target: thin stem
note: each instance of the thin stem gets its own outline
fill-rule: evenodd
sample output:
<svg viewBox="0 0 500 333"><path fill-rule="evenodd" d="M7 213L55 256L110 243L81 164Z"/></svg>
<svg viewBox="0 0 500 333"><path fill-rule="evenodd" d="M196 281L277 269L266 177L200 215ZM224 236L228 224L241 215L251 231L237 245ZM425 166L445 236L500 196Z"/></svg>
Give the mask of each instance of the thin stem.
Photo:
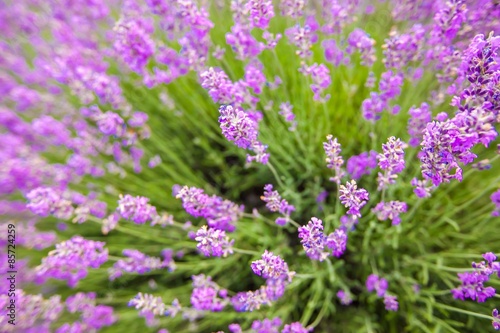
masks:
<svg viewBox="0 0 500 333"><path fill-rule="evenodd" d="M328 301L324 301L323 304L323 305L318 315L312 324L311 324L306 328L310 330L311 330L314 328L319 324L325 313L328 305ZM329 300L330 296L325 299Z"/></svg>
<svg viewBox="0 0 500 333"><path fill-rule="evenodd" d="M439 303L435 303L434 305L438 307L452 311L461 313L466 314L480 318L482 318L490 320L494 320L494 318L490 316L478 313L473 312L466 310L450 306Z"/></svg>
<svg viewBox="0 0 500 333"><path fill-rule="evenodd" d="M300 228L301 226L300 224L289 218L290 219L288 219L291 224L297 228Z"/></svg>
<svg viewBox="0 0 500 333"><path fill-rule="evenodd" d="M273 174L276 180L280 187L285 188L287 187L285 185L279 176L276 170L270 162L268 162L267 165Z"/></svg>

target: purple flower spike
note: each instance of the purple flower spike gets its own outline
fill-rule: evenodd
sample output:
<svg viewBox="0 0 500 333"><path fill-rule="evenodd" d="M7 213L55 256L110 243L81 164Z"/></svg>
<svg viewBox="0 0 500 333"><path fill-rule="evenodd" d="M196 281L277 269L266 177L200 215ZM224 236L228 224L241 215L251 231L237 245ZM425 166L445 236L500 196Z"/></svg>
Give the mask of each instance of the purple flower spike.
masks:
<svg viewBox="0 0 500 333"><path fill-rule="evenodd" d="M366 283L366 287L369 292L376 291L378 297L384 297L388 288L388 283L386 279L382 278L381 279L378 275L372 274L367 278Z"/></svg>
<svg viewBox="0 0 500 333"><path fill-rule="evenodd" d="M490 197L491 200L495 207L494 211L492 212L492 216L498 217L499 215L500 217L500 190L495 191Z"/></svg>
<svg viewBox="0 0 500 333"><path fill-rule="evenodd" d="M347 171L352 178L352 179L356 180L360 179L363 175L367 175L371 174L371 171L377 167L377 152L373 150L369 152L364 152L358 155L351 156L347 161Z"/></svg>
<svg viewBox="0 0 500 333"><path fill-rule="evenodd" d="M102 133L106 135L121 136L123 133L125 128L124 121L118 114L110 111L102 114L98 116L97 123L98 128Z"/></svg>
<svg viewBox="0 0 500 333"><path fill-rule="evenodd" d="M311 329L308 329L302 326L302 324L298 322L296 322L289 325L285 325L281 333L306 333L311 332Z"/></svg>
<svg viewBox="0 0 500 333"><path fill-rule="evenodd" d="M207 226L203 226L197 231L195 239L198 242L197 247L206 257L212 256L221 257L227 257L228 255L233 253L232 247L234 243L234 239L230 241L228 237L226 236L225 231L212 228L208 228Z"/></svg>
<svg viewBox="0 0 500 333"><path fill-rule="evenodd" d="M253 142L257 141L257 135L258 135L256 122L251 119L243 110L237 107L236 108L230 105L222 105L219 110L220 114L219 121L222 133L228 140L234 142L238 147L246 149L251 148Z"/></svg>
<svg viewBox="0 0 500 333"><path fill-rule="evenodd" d="M120 199L118 202L117 212L125 219L130 220L137 224L143 224L150 220L154 220L158 215L154 206L148 204L149 199L141 196L133 197L127 194L126 196L120 195Z"/></svg>
<svg viewBox="0 0 500 333"><path fill-rule="evenodd" d="M345 252L347 243L347 235L343 229L337 229L327 237L326 242L326 246L330 249L332 250L332 255L336 257L339 257Z"/></svg>
<svg viewBox="0 0 500 333"><path fill-rule="evenodd" d="M302 226L298 228L298 236L301 240L301 243L308 257L314 260L324 261L328 257L329 253L324 251L326 239L323 229L322 220L312 217L306 226Z"/></svg>
<svg viewBox="0 0 500 333"><path fill-rule="evenodd" d="M495 307L492 312L493 322L492 320L492 325L495 330L500 330L500 316L499 312Z"/></svg>
<svg viewBox="0 0 500 333"><path fill-rule="evenodd" d="M389 184L394 184L398 176L396 175L399 173L405 168L404 151L403 149L407 147L407 145L399 139L397 139L394 137L390 137L387 143L382 145L383 152L377 156L379 166L385 173L379 173L377 178L378 186L378 190L386 189Z"/></svg>
<svg viewBox="0 0 500 333"><path fill-rule="evenodd" d="M326 156L325 160L329 169L335 170L335 176L330 179L332 181L340 185L341 180L345 174L342 168L344 161L341 155L341 145L336 141L338 140L331 135L327 135L327 142L323 142L323 146Z"/></svg>
<svg viewBox="0 0 500 333"><path fill-rule="evenodd" d="M384 221L388 219L391 220L393 225L398 225L401 221L400 214L407 211L407 205L405 202L395 201L388 202L379 202L373 210L377 215L377 219Z"/></svg>
<svg viewBox="0 0 500 333"><path fill-rule="evenodd" d="M274 11L273 4L271 0L250 0L247 4L247 8L250 13L250 21L252 26L258 28L267 29L270 19L274 17Z"/></svg>
<svg viewBox="0 0 500 333"><path fill-rule="evenodd" d="M108 250L104 248L105 243L87 240L80 236L74 236L69 240L56 245L55 250L51 251L48 256L42 259L42 263L35 270L40 283L43 283L46 279L51 278L67 280L69 286L74 287L79 281L87 276L88 268L98 268L108 260Z"/></svg>
<svg viewBox="0 0 500 333"><path fill-rule="evenodd" d="M398 305L397 297L395 296L390 295L386 294L384 297L384 302L386 310L391 311L397 311L399 303Z"/></svg>
<svg viewBox="0 0 500 333"><path fill-rule="evenodd" d="M361 217L360 209L364 206L369 199L369 195L367 191L361 188L359 189L357 188L357 184L355 180L350 180L352 181L346 183L346 185L340 185L339 190L339 198L342 204L349 209L346 214L352 215L356 217Z"/></svg>
<svg viewBox="0 0 500 333"><path fill-rule="evenodd" d="M266 250L262 256L262 259L252 262L251 267L255 274L261 276L266 279L278 279L289 275L288 265L280 256L276 255Z"/></svg>
<svg viewBox="0 0 500 333"><path fill-rule="evenodd" d="M339 290L337 293L337 297L338 297L342 305L350 305L352 302L353 301L351 297L350 293L343 290Z"/></svg>
<svg viewBox="0 0 500 333"><path fill-rule="evenodd" d="M408 122L408 132L411 138L409 141L409 145L413 147L418 147L423 137L423 132L426 126L432 119L432 114L429 105L426 103L422 103L420 108L411 107L409 111L410 117L411 117Z"/></svg>
<svg viewBox="0 0 500 333"><path fill-rule="evenodd" d="M209 227L226 231L231 232L235 230L235 224L242 214L244 209L245 208L215 195L209 196L201 189L185 186L179 189L176 188L176 198L180 198L183 203L183 207L187 213L195 217L202 217L206 219Z"/></svg>
<svg viewBox="0 0 500 333"><path fill-rule="evenodd" d="M468 298L475 300L479 303L485 302L489 298L493 297L495 294L495 289L492 287L484 287L484 282L488 281L489 276L481 274L477 272L467 272L463 273L459 273L458 276L462 283L458 288L451 290L453 297L456 299L464 300Z"/></svg>
<svg viewBox="0 0 500 333"><path fill-rule="evenodd" d="M284 217L279 218L275 221L279 225L285 225L288 221L290 215L296 208L292 205L288 204L287 200L282 199L278 191L273 191L273 187L270 183L264 186L264 195L260 197L265 203L266 201L266 206L270 211L274 212L278 212L284 215Z"/></svg>

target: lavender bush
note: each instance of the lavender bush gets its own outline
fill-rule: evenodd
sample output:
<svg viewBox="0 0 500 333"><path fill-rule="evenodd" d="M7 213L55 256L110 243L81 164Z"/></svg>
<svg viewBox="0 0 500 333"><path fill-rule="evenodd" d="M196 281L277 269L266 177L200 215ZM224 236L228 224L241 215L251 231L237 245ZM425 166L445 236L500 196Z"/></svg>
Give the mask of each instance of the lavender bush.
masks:
<svg viewBox="0 0 500 333"><path fill-rule="evenodd" d="M0 3L0 193L2 282L16 269L15 283L0 283L0 332L229 332L233 333L378 332L484 332L500 330L499 300L500 264L495 253L500 253L500 179L494 170L498 167L497 124L500 120L500 4L493 0L364 1L360 0L85 0L8 0ZM15 322L10 316L9 304L15 304ZM6 236L15 228L15 240ZM9 250L15 244L15 259Z"/></svg>

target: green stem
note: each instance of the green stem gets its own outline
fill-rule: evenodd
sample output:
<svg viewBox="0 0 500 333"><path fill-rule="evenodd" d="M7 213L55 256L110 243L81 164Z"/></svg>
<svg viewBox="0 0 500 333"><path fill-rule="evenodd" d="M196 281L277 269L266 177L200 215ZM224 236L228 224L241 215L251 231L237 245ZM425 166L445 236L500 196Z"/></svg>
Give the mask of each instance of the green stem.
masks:
<svg viewBox="0 0 500 333"><path fill-rule="evenodd" d="M276 180L280 187L285 188L287 187L285 185L279 176L276 170L270 162L268 162L267 165L273 174Z"/></svg>
<svg viewBox="0 0 500 333"><path fill-rule="evenodd" d="M494 320L494 318L490 316L478 313L473 312L466 310L450 306L439 303L435 303L434 305L441 308L456 312L466 314L480 318L482 318L490 320Z"/></svg>

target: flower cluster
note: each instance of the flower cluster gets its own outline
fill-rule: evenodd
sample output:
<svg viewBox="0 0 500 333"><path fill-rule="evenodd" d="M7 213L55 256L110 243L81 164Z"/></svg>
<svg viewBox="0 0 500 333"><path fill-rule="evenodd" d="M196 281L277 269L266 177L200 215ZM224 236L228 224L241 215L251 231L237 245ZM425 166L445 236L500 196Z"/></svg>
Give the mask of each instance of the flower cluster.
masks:
<svg viewBox="0 0 500 333"><path fill-rule="evenodd" d="M29 201L26 207L31 210L35 214L44 217L50 215L63 219L68 219L73 213L74 209L70 201L63 199L60 194L59 194L51 188L47 187L37 187L28 193L26 196Z"/></svg>
<svg viewBox="0 0 500 333"><path fill-rule="evenodd" d="M175 263L172 257L172 251L167 249L162 251L163 259L161 258L148 256L140 251L132 249L124 249L123 254L127 259L120 259L113 264L113 266L109 270L109 279L114 280L120 277L125 273L132 273L143 274L152 271L166 268L172 272L175 268Z"/></svg>
<svg viewBox="0 0 500 333"><path fill-rule="evenodd" d="M224 199L215 195L210 196L204 193L202 189L184 186L178 190L175 196L181 199L186 212L195 217L202 217L206 219L209 227L212 228L231 232L235 230L235 224L241 216L243 212L243 206L239 206L232 202Z"/></svg>
<svg viewBox="0 0 500 333"><path fill-rule="evenodd" d="M380 169L384 170L383 174L379 172L377 180L379 190L384 189L390 184L394 184L398 176L397 174L402 172L405 167L404 152L403 148L406 148L406 144L399 139L397 139L394 137L390 137L387 143L382 145L383 152L377 155L378 162Z"/></svg>
<svg viewBox="0 0 500 333"><path fill-rule="evenodd" d="M215 283L211 279L211 277L205 277L205 275L201 274L202 275L192 276L193 284L193 290L191 296L191 303L194 309L204 311L208 311L217 312L222 311L229 301L227 295L227 290L221 288Z"/></svg>
<svg viewBox="0 0 500 333"><path fill-rule="evenodd" d="M364 175L370 175L372 170L377 167L377 152L373 150L369 152L364 152L358 155L353 155L347 160L347 164L346 168L347 172L351 177L352 179L356 180L360 179Z"/></svg>
<svg viewBox="0 0 500 333"><path fill-rule="evenodd" d="M200 252L207 257L212 256L221 257L227 257L228 255L233 253L232 247L234 243L234 239L230 241L226 235L225 231L219 229L209 228L205 225L196 232L195 239L198 242L197 247Z"/></svg>
<svg viewBox="0 0 500 333"><path fill-rule="evenodd" d="M145 197L140 196L134 197L128 194L126 196L120 195L120 199L118 202L117 212L125 219L130 220L137 224L143 224L150 220L154 220L158 215L155 207L149 204L149 199Z"/></svg>
<svg viewBox="0 0 500 333"><path fill-rule="evenodd" d="M308 329L303 327L299 322L284 325L283 329L280 332L280 328L282 324L282 320L278 317L272 319L256 320L252 323L251 327L251 331L247 332L251 333L305 333L312 332L312 329ZM229 332L234 333L243 333L242 327L238 324L234 323L229 325Z"/></svg>
<svg viewBox="0 0 500 333"><path fill-rule="evenodd" d="M388 202L381 202L377 204L373 210L377 215L377 219L384 221L388 219L391 220L393 225L399 225L401 221L400 214L406 212L407 208L407 204L405 202L395 201Z"/></svg>
<svg viewBox="0 0 500 333"><path fill-rule="evenodd" d="M247 162L255 161L266 165L270 154L266 153L266 147L261 142L257 140L258 132L258 125L255 119L252 119L249 114L248 114L240 108L229 105L222 105L219 110L220 114L219 123L222 130L222 134L230 141L234 142L239 148L248 149L254 152L255 156L247 155Z"/></svg>
<svg viewBox="0 0 500 333"><path fill-rule="evenodd" d="M451 291L454 298L462 300L469 298L480 303L484 302L495 295L495 290L492 286L487 287L483 286L485 282L489 281L491 275L496 274L500 277L500 262L496 261L497 257L491 252L489 252L482 255L485 260L478 263L473 262L472 265L475 271L471 272L458 273L458 276L461 282L461 286Z"/></svg>
<svg viewBox="0 0 500 333"><path fill-rule="evenodd" d="M284 276L288 276L289 274L288 266L284 260L280 257L266 250L262 256L262 259L252 262L251 267L255 274L261 276L266 279L278 279Z"/></svg>
<svg viewBox="0 0 500 333"><path fill-rule="evenodd" d="M48 332L51 326L57 322L63 313L64 305L61 301L61 296L57 295L53 296L48 299L44 299L41 295L30 295L20 288L15 291L15 314L17 318L14 325L8 323L9 313L9 306L12 304L7 292L0 294L0 314L4 318L0 323L0 329L6 333L32 330L36 330Z"/></svg>
<svg viewBox="0 0 500 333"><path fill-rule="evenodd" d="M382 278L375 274L371 274L366 281L366 287L369 292L375 291L378 297L381 298L383 297L386 310L391 311L397 311L399 305L396 296L389 295L387 292L388 287L388 283L386 279Z"/></svg>
<svg viewBox="0 0 500 333"><path fill-rule="evenodd" d="M49 252L48 256L42 259L42 263L35 269L37 278L39 283L44 283L48 278L52 278L66 280L70 287L74 287L79 281L87 276L88 268L98 268L108 260L108 250L103 248L106 243L87 240L80 236L73 236L70 240L57 244L54 251Z"/></svg>
<svg viewBox="0 0 500 333"><path fill-rule="evenodd" d="M78 331L84 332L82 331L98 330L105 326L110 326L117 321L117 317L114 315L112 307L103 305L96 305L96 293L78 293L72 296L71 296L66 299L66 308L68 312L73 314L80 313L80 321L77 321L71 324L67 323L60 327L56 332L58 333Z"/></svg>
<svg viewBox="0 0 500 333"><path fill-rule="evenodd" d="M154 326L158 323L155 318L157 316L168 316L175 317L181 309L181 307L177 299L173 301L171 306L165 304L161 297L156 297L150 294L138 293L134 298L129 301L128 306L133 307L139 310L139 315L145 318L148 326Z"/></svg>
<svg viewBox="0 0 500 333"><path fill-rule="evenodd" d="M413 107L412 106L408 112L411 118L408 121L408 133L410 136L409 145L413 147L417 147L420 143L422 139L424 130L426 126L432 119L432 114L429 105L423 102L419 108Z"/></svg>
<svg viewBox="0 0 500 333"><path fill-rule="evenodd" d="M357 184L355 180L347 181L345 185L339 185L339 198L342 204L348 209L347 214L357 218L361 217L360 210L366 203L369 199L369 194L366 190L362 188L358 189Z"/></svg>
<svg viewBox="0 0 500 333"><path fill-rule="evenodd" d="M315 260L324 261L330 254L336 257L340 257L345 252L347 243L347 233L341 228L337 229L332 233L327 236L323 232L323 225L321 220L313 216L306 226L302 226L298 228L298 236L301 240L304 249L309 258ZM328 248L331 252L329 252L324 248Z"/></svg>
<svg viewBox="0 0 500 333"><path fill-rule="evenodd" d="M273 190L273 185L269 184L264 186L264 195L260 197L265 203L266 201L266 206L270 211L274 212L278 212L284 216L276 219L276 224L283 226L287 224L289 220L291 212L295 211L295 206L291 205L284 199L282 199L278 191Z"/></svg>
<svg viewBox="0 0 500 333"><path fill-rule="evenodd" d="M287 263L280 257L266 250L262 255L262 259L252 262L251 267L253 272L257 275L261 276L266 279L266 284L259 289L254 291L240 292L231 298L231 302L236 311L253 311L260 308L263 305L270 305L274 301L283 296L285 291L285 287L291 282L295 272L289 271Z"/></svg>
<svg viewBox="0 0 500 333"><path fill-rule="evenodd" d="M335 176L329 179L338 184L340 184L342 178L344 177L345 173L342 168L344 161L341 154L341 146L338 142L336 137L334 139L332 135L327 135L327 142L323 142L323 146L326 156L325 160L329 169L333 169L335 172Z"/></svg>

